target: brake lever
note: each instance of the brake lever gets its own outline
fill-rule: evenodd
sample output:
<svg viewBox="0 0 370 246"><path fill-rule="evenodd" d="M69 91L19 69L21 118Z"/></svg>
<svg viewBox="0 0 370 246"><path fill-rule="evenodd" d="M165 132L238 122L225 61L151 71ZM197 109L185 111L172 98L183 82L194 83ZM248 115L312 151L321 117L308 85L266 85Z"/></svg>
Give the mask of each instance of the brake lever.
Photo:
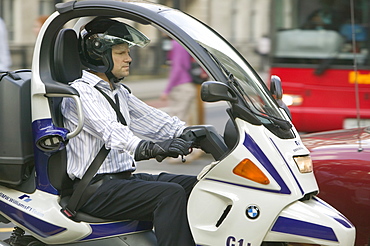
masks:
<svg viewBox="0 0 370 246"><path fill-rule="evenodd" d="M158 162L162 162L166 157L167 159L167 156L162 155L158 155L157 154L156 159ZM181 158L182 163L185 163L186 162L185 155L178 155L182 157ZM193 152L193 148L189 148L189 153L187 154L189 154Z"/></svg>
<svg viewBox="0 0 370 246"><path fill-rule="evenodd" d="M154 158L159 162L161 162L167 157L162 155L158 155Z"/></svg>
<svg viewBox="0 0 370 246"><path fill-rule="evenodd" d="M181 155L181 159L182 163L185 163L186 161L185 156L183 155ZM193 152L193 148L191 147L190 146L188 155L192 153Z"/></svg>

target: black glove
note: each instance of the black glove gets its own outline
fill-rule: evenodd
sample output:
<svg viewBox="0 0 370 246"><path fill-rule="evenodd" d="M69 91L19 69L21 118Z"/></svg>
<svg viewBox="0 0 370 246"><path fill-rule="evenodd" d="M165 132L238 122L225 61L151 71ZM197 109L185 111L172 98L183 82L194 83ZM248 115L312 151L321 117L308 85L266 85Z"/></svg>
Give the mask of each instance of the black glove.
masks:
<svg viewBox="0 0 370 246"><path fill-rule="evenodd" d="M155 157L157 161L161 162L161 161L167 157L172 157L176 158L180 155L188 155L191 151L191 147L192 143L184 140L180 138L175 138L155 143L151 141L142 140L138 145L135 151L134 157L136 161L147 160Z"/></svg>

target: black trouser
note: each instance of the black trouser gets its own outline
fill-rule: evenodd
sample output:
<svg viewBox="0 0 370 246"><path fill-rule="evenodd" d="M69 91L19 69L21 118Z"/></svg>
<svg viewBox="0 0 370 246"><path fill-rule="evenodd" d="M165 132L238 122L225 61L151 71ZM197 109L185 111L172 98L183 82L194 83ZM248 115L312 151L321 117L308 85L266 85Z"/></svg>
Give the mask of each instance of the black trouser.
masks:
<svg viewBox="0 0 370 246"><path fill-rule="evenodd" d="M133 175L129 178L125 179L115 179L104 181L103 183L80 210L97 217L118 220L130 219L134 220L153 221L155 232L159 246L194 246L195 244L188 224L187 213L187 200L196 180L196 176L178 175L163 173L156 175L138 173Z"/></svg>

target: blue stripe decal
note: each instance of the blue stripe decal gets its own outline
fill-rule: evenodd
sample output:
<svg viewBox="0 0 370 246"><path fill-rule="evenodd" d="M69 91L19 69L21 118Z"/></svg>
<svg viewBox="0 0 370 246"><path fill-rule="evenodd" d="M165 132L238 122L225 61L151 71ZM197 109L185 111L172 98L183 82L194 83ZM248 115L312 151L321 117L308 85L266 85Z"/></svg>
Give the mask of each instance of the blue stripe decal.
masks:
<svg viewBox="0 0 370 246"><path fill-rule="evenodd" d="M291 192L284 181L276 170L272 163L270 161L261 149L251 137L246 133L245 134L245 139L243 143L243 144L260 162L264 167L271 175L274 178L281 188L282 189L278 192L280 193L285 194L291 194Z"/></svg>
<svg viewBox="0 0 370 246"><path fill-rule="evenodd" d="M281 191L277 190L268 189L262 188L251 186L244 185L230 182L220 180L216 179L209 178L205 178L205 180L208 180L221 183L237 186L251 189L263 191L274 193L281 193Z"/></svg>
<svg viewBox="0 0 370 246"><path fill-rule="evenodd" d="M271 141L274 145L277 150L284 161L286 165L290 171L296 182L300 190L302 195L304 194L303 188L301 186L298 180L297 181L297 177L294 174L290 166L287 162L283 155L282 154L279 149L271 138L270 139Z"/></svg>
<svg viewBox="0 0 370 246"><path fill-rule="evenodd" d="M322 202L322 200L318 199L315 197L311 198L313 199L326 207L333 211L337 216L334 217L333 214L325 214L330 217L331 217L336 220L336 221L340 223L347 228L353 228L354 226L348 219L341 214L336 211L333 207L327 205L326 203Z"/></svg>
<svg viewBox="0 0 370 246"><path fill-rule="evenodd" d="M334 219L345 227L347 228L351 228L354 227L350 225L352 224L346 222L348 221L347 220L342 218L334 217L333 217Z"/></svg>
<svg viewBox="0 0 370 246"><path fill-rule="evenodd" d="M60 227L49 223L23 212L11 206L4 202L0 201L0 211L5 214L13 220L27 228L38 235L45 238L49 237L62 232L66 230L66 228Z"/></svg>
<svg viewBox="0 0 370 246"><path fill-rule="evenodd" d="M101 224L90 224L90 225L92 229L92 233L88 236L81 240L82 241L97 239L125 234L129 233L136 232L151 230L153 226L152 222L146 221L139 221L133 220L135 221L124 221L111 223Z"/></svg>
<svg viewBox="0 0 370 246"><path fill-rule="evenodd" d="M338 240L332 228L320 225L307 222L279 216L271 231L296 235L314 238L338 242Z"/></svg>

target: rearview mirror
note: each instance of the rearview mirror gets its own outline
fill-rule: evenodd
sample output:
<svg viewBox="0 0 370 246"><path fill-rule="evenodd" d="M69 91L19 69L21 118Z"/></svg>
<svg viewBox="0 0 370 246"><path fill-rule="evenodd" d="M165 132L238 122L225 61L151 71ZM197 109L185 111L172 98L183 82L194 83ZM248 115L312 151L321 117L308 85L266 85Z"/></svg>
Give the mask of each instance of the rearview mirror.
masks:
<svg viewBox="0 0 370 246"><path fill-rule="evenodd" d="M202 84L201 89L201 97L203 101L208 102L215 102L222 101L237 102L237 98L230 87L223 83L214 81L207 81Z"/></svg>
<svg viewBox="0 0 370 246"><path fill-rule="evenodd" d="M283 93L282 87L282 83L280 77L276 76L277 75L273 75L271 76L270 87L270 91L273 96L277 99L282 99Z"/></svg>
<svg viewBox="0 0 370 246"><path fill-rule="evenodd" d="M271 76L270 87L270 91L273 96L276 100L279 106L285 110L291 120L291 113L289 109L286 105L282 99L283 98L283 94L282 83L280 77L276 76L277 75L273 75Z"/></svg>

